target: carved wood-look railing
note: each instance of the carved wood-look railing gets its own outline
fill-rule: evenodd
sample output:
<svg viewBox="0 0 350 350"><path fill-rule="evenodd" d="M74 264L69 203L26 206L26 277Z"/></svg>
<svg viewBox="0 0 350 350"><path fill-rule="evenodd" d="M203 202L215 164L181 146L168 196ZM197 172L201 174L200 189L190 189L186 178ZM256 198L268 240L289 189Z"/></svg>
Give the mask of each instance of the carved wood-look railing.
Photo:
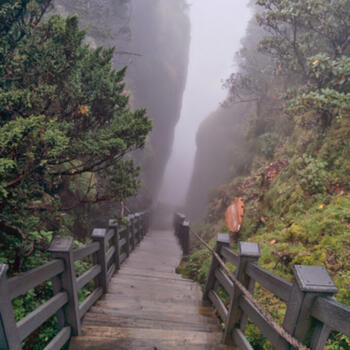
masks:
<svg viewBox="0 0 350 350"><path fill-rule="evenodd" d="M294 266L295 281L291 283L274 275L258 265L260 253L258 244L250 242L239 242L239 255L232 252L229 247L229 236L225 234L218 234L215 251L223 261L231 263L235 268L235 277L253 294L256 282L288 305L284 318L283 328L295 338L304 343L309 339L308 345L311 350L323 350L332 330L336 331L350 337L350 308L336 301L333 295L338 291L326 269L320 266ZM214 254L213 257L203 297L204 303L212 303L215 307L225 325L223 340L225 344L235 345L241 350L254 350L244 335L248 319L258 327L261 332L271 343L276 350L292 349L287 341L281 337L271 325L228 276L222 268ZM185 223L185 216L181 214L176 214L174 219L175 231L181 231L181 226L185 227L188 233L188 222ZM218 290L221 286L229 295L229 304L228 309L221 299Z"/></svg>
<svg viewBox="0 0 350 350"><path fill-rule="evenodd" d="M143 239L149 228L149 214L144 212L128 216L129 225L118 226L115 220L110 220L108 229L94 229L91 237L93 242L78 249L73 249L73 238L69 237L54 238L49 248L53 260L48 263L27 272L11 278L6 278L7 265L0 265L0 350L17 350L22 349L21 343L31 334L52 316L57 315L59 330L58 334L50 341L44 350L57 350L62 348L72 336L81 335L81 319L89 309L107 290L109 282L115 272L125 260L138 243ZM16 323L12 305L12 300L47 281L51 281L54 296L25 317ZM90 256L93 258L93 266L79 277L76 276L74 262L81 260ZM78 298L78 291L88 284L93 279L95 288L83 302L79 303Z"/></svg>

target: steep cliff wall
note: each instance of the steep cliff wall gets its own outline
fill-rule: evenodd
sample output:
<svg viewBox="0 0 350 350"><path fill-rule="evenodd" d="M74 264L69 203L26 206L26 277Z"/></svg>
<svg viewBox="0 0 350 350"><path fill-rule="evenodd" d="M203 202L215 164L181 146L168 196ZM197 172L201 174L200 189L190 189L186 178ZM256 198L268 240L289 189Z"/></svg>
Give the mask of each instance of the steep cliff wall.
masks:
<svg viewBox="0 0 350 350"><path fill-rule="evenodd" d="M139 52L143 55L135 59L133 63L129 66L130 88L133 93L135 107L147 107L148 113L153 120L153 129L150 144L150 155L149 160L143 160L146 186L150 195L154 197L157 193L161 184L164 171L172 147L175 126L179 118L182 104L182 97L186 82L190 35L190 23L186 13L187 9L185 1L173 0L155 0L147 1L133 0L134 7L131 25L133 36L131 51ZM148 156L143 153L143 157Z"/></svg>
<svg viewBox="0 0 350 350"><path fill-rule="evenodd" d="M232 166L232 154L236 145L243 141L244 137L243 123L241 121L246 108L243 106L231 106L227 107L220 107L205 120L202 123L198 131L196 139L197 148L194 167L186 202L186 208L191 220L195 221L203 217L206 212L207 205L210 195L211 190L228 180L233 171Z"/></svg>
<svg viewBox="0 0 350 350"><path fill-rule="evenodd" d="M65 14L79 14L81 26L88 31L90 45L95 46L101 45L109 47L115 47L115 55L114 64L116 68L128 67L126 75L126 84L131 96L131 102L134 108L147 108L148 114L153 121L153 130L146 151L136 152L135 159L142 165L142 180L143 184L140 197L140 202L149 202L156 196L170 151L173 139L174 129L180 113L187 72L190 36L190 24L185 0L100 0L96 1L76 0L55 0L56 11ZM135 199L131 205L137 206Z"/></svg>

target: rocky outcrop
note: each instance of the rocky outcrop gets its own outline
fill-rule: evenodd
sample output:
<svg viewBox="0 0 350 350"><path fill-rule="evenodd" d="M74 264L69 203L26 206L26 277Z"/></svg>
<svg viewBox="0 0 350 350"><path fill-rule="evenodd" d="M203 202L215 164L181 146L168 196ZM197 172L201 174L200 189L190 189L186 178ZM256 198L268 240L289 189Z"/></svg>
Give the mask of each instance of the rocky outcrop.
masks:
<svg viewBox="0 0 350 350"><path fill-rule="evenodd" d="M159 190L167 161L170 155L175 126L180 116L183 92L185 87L187 72L190 37L190 26L189 19L186 13L187 9L184 0L156 0L146 1L134 0L131 28L133 35L131 51L139 52L142 56L135 58L133 62L129 67L130 88L133 93L135 107L146 107L149 115L153 120L153 129L150 141L149 152L142 152L142 160L147 188L150 196L155 197Z"/></svg>
<svg viewBox="0 0 350 350"><path fill-rule="evenodd" d="M186 202L187 208L186 212L188 213L191 220L197 220L205 214L209 195L211 190L228 180L229 176L238 169L231 169L233 161L232 157L235 153L233 148L244 139L244 133L242 121L244 117L243 109L247 107L240 105L226 107L221 107L202 122L198 132L196 141L197 145L194 168ZM239 160L237 157L233 162L239 166Z"/></svg>

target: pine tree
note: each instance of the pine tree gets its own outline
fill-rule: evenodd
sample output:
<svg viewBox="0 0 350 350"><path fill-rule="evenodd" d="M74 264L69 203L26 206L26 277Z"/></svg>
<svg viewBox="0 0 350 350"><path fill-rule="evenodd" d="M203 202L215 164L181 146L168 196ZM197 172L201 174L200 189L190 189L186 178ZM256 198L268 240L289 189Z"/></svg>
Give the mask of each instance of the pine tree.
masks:
<svg viewBox="0 0 350 350"><path fill-rule="evenodd" d="M130 111L123 81L125 70L115 71L112 66L113 50L100 48L93 50L84 41L85 33L80 30L77 17L63 18L57 15L42 23L41 19L51 1L32 1L7 1L0 5L0 121L0 237L1 252L0 259L10 264L13 272L28 268L54 233L70 233L76 219L72 213L80 208L112 201L119 202L136 193L138 186L137 176L139 169L126 154L143 147L151 126L145 110Z"/></svg>

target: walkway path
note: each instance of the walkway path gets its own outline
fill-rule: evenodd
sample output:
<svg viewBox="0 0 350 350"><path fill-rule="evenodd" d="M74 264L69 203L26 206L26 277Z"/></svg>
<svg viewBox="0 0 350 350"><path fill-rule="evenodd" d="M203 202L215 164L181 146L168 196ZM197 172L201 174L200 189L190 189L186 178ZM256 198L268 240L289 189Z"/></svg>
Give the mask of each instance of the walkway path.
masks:
<svg viewBox="0 0 350 350"><path fill-rule="evenodd" d="M120 271L113 277L107 294L90 309L83 321L83 336L73 338L70 346L70 350L162 350L222 350L231 348L220 345L221 333L216 319L211 308L201 306L201 292L199 286L175 273L175 269L181 258L181 251L173 233L169 231L151 231L144 239L122 266Z"/></svg>

